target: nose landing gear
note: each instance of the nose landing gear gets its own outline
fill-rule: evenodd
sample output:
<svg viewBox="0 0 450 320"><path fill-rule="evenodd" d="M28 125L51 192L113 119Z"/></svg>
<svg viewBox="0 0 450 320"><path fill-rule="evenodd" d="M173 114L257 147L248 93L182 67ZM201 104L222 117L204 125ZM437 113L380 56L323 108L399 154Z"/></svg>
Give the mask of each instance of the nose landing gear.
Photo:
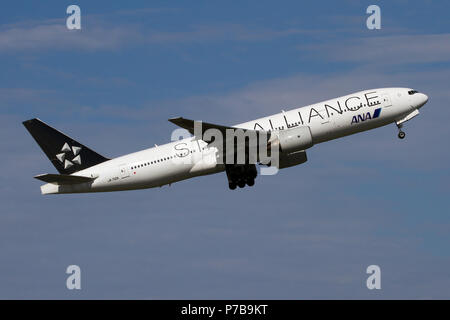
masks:
<svg viewBox="0 0 450 320"><path fill-rule="evenodd" d="M402 129L402 124L398 124L396 123L397 126L399 130L398 134L398 138L400 139L404 139L406 135L404 131L400 130Z"/></svg>

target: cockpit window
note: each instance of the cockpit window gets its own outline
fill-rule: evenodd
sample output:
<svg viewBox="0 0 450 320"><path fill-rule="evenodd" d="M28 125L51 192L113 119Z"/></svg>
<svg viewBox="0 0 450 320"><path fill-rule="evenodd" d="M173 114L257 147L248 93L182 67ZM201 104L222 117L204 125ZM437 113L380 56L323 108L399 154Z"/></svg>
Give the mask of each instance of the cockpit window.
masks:
<svg viewBox="0 0 450 320"><path fill-rule="evenodd" d="M411 90L409 91L408 92L409 95L412 95L419 92L415 90Z"/></svg>

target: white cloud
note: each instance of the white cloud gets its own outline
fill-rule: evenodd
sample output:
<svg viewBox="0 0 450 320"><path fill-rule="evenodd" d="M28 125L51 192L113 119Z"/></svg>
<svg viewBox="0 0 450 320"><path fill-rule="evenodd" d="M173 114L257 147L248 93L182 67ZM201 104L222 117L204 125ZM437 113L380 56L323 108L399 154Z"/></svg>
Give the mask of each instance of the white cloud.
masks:
<svg viewBox="0 0 450 320"><path fill-rule="evenodd" d="M251 28L238 24L222 24L186 26L182 29L173 31L167 31L155 29L149 29L131 24L112 24L102 17L91 18L82 19L90 22L90 24L82 24L82 30L67 30L64 19L55 19L40 21L31 21L9 25L4 25L0 30L0 52L11 51L42 50L49 49L70 50L74 49L83 50L97 50L114 49L124 46L135 44L149 45L154 44L175 44L221 41L268 41L274 39L312 32L307 30L292 28L278 30L263 28Z"/></svg>
<svg viewBox="0 0 450 320"><path fill-rule="evenodd" d="M103 27L97 26L89 29L75 30L68 30L65 25L61 24L50 24L38 25L30 27L17 27L0 31L0 51L23 51L41 49L63 49L67 50L76 49L92 50L105 49L114 49L125 43L133 41L135 33L130 28L116 27Z"/></svg>
<svg viewBox="0 0 450 320"><path fill-rule="evenodd" d="M337 45L333 43L309 46L299 46L299 50L314 54L331 61L356 62L368 62L372 64L385 64L422 63L450 61L450 33L444 33L442 34L404 35L396 35L380 37L371 37L359 38L341 42Z"/></svg>

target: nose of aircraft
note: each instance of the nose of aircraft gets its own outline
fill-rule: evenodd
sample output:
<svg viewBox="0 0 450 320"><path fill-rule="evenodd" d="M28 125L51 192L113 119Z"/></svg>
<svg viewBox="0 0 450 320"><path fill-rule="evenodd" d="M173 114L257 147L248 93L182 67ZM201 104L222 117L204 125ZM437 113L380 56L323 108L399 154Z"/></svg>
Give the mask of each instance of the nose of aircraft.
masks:
<svg viewBox="0 0 450 320"><path fill-rule="evenodd" d="M419 107L421 107L427 103L428 101L428 96L426 94L420 93L418 98L419 100Z"/></svg>

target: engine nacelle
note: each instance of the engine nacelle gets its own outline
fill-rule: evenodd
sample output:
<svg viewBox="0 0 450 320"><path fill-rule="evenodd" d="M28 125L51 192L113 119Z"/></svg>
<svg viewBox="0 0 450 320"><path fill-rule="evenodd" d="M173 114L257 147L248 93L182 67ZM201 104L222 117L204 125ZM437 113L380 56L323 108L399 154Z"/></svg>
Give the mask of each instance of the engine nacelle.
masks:
<svg viewBox="0 0 450 320"><path fill-rule="evenodd" d="M301 164L307 161L307 158L306 151L295 151L297 152L289 153L280 153L278 168L281 169Z"/></svg>
<svg viewBox="0 0 450 320"><path fill-rule="evenodd" d="M278 145L279 147L280 153L288 154L307 149L313 146L313 142L311 132L309 126L304 126L281 131L275 133L275 138L269 142L273 145Z"/></svg>

